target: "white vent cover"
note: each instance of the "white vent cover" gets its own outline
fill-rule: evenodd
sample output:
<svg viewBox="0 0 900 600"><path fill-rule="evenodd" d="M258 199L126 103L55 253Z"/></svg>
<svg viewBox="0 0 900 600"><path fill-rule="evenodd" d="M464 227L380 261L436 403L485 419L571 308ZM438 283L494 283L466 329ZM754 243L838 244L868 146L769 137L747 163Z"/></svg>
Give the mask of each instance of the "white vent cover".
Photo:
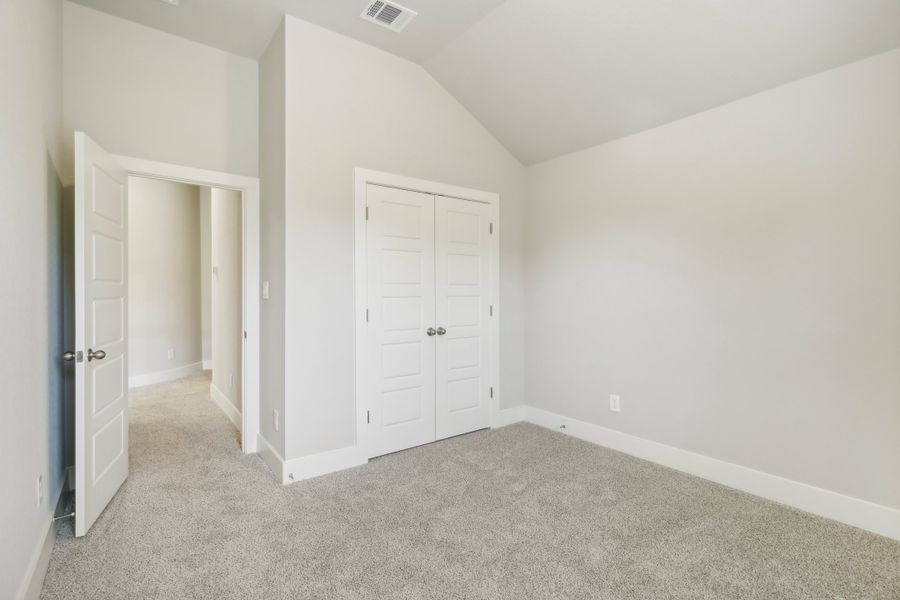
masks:
<svg viewBox="0 0 900 600"><path fill-rule="evenodd" d="M401 32L418 13L412 10L391 2L384 0L371 0L363 11L361 15L363 19L382 26L397 32Z"/></svg>

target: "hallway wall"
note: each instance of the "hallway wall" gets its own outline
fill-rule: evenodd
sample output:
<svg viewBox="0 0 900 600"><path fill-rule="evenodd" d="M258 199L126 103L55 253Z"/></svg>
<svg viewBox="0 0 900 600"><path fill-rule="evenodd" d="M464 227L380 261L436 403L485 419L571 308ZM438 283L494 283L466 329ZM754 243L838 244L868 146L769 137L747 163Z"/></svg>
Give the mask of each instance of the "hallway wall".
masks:
<svg viewBox="0 0 900 600"><path fill-rule="evenodd" d="M212 188L211 193L210 228L212 277L211 282L211 335L213 384L218 391L227 398L238 412L242 412L242 369L243 355L242 296L243 292L242 235L242 194L236 191Z"/></svg>
<svg viewBox="0 0 900 600"><path fill-rule="evenodd" d="M200 202L198 186L160 180L131 177L129 181L128 214L129 249L128 256L128 368L130 381L139 381L139 377L195 365L199 371L202 358L201 319ZM174 356L169 359L168 350L174 350Z"/></svg>

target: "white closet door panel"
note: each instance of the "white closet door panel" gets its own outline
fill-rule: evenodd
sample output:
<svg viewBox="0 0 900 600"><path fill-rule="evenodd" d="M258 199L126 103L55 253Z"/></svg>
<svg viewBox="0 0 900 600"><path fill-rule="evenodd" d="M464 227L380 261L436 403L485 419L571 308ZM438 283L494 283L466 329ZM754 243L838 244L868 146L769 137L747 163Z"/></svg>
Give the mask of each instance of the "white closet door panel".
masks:
<svg viewBox="0 0 900 600"><path fill-rule="evenodd" d="M487 204L438 196L435 200L435 273L436 323L447 332L436 337L436 438L440 439L489 427L489 397L490 383L489 346L490 208Z"/></svg>
<svg viewBox="0 0 900 600"><path fill-rule="evenodd" d="M370 185L367 189L368 339L366 402L369 420L364 443L368 456L376 456L427 443L435 440L435 338L426 333L434 324L435 299L434 291L434 195Z"/></svg>

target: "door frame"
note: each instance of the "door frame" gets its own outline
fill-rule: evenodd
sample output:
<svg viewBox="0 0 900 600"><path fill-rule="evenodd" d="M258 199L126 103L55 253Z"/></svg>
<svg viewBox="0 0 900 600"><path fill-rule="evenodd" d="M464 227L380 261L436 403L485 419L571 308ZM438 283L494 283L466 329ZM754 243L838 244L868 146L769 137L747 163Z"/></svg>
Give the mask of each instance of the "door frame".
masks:
<svg viewBox="0 0 900 600"><path fill-rule="evenodd" d="M490 219L493 229L490 248L490 303L493 308L493 317L489 328L490 380L493 395L490 400L489 427L493 428L503 423L499 420L501 394L499 325L502 313L499 293L501 212L500 194L362 168L355 168L355 207L354 218L355 242L354 265L355 357L355 383L356 445L359 454L367 458L365 385L367 336L367 283L368 277L366 224L366 187L370 184L478 202L490 205Z"/></svg>
<svg viewBox="0 0 900 600"><path fill-rule="evenodd" d="M242 192L242 250L243 284L242 328L245 334L242 363L242 449L245 454L258 452L260 346L259 339L260 303L259 299L260 281L260 199L259 178L166 163L119 155L112 155L130 176L167 180L188 184L228 189Z"/></svg>

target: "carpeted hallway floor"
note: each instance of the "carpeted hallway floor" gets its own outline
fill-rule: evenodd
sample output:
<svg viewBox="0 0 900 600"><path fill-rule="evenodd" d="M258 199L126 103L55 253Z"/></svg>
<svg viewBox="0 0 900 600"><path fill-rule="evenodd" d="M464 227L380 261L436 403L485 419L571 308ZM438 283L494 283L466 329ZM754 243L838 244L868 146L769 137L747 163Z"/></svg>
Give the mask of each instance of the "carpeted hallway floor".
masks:
<svg viewBox="0 0 900 600"><path fill-rule="evenodd" d="M371 461L365 466L282 488L258 458L241 455L235 430L209 399L207 379L198 377L138 390L131 404L130 478L85 538L73 539L70 522L62 524L42 594L42 599L347 599L506 598L519 600L560 598L627 599L764 599L867 600L900 598L900 543L809 515L559 434L524 424L464 436Z"/></svg>

